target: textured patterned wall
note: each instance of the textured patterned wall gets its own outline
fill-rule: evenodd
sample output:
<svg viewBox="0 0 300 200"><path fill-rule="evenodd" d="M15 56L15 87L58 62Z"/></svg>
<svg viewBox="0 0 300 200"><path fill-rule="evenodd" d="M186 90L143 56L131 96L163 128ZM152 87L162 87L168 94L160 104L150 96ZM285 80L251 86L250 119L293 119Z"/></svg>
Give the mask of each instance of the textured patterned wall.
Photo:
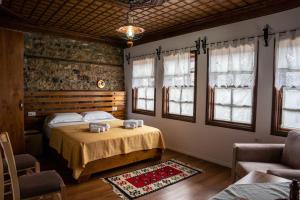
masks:
<svg viewBox="0 0 300 200"><path fill-rule="evenodd" d="M33 33L25 33L25 59L24 63L25 77L25 91L31 91L54 90L100 90L97 86L97 81L101 79L106 81L106 87L102 90L124 90L123 54L123 50L120 48L114 47L107 44L81 41Z"/></svg>

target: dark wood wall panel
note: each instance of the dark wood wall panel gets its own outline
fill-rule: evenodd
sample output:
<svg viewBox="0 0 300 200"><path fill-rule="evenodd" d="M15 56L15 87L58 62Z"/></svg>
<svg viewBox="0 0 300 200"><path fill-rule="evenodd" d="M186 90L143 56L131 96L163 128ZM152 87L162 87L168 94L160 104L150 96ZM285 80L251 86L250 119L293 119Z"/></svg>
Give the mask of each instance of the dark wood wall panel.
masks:
<svg viewBox="0 0 300 200"><path fill-rule="evenodd" d="M15 32L7 30L0 28L0 131L7 131L9 134L11 140L14 153L22 153L24 150L24 133L23 129L24 125L24 114L22 106L24 94L23 63L24 38L23 34L19 32Z"/></svg>

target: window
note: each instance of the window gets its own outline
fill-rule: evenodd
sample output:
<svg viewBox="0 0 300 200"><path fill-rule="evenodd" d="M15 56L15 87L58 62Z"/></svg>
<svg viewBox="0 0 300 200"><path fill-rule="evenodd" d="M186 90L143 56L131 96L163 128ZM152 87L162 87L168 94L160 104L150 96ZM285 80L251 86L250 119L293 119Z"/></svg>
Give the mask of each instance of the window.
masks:
<svg viewBox="0 0 300 200"><path fill-rule="evenodd" d="M196 73L197 69L196 64L196 54L193 50L193 52L180 51L182 52L172 52L171 54L163 56L164 64L163 91L163 112L162 117L167 118L180 120L192 122L195 122L196 116L195 109L196 111Z"/></svg>
<svg viewBox="0 0 300 200"><path fill-rule="evenodd" d="M292 129L300 129L300 31L294 31L287 33L283 34L279 34L276 36L277 40L276 39L275 71L273 107L272 134L284 136Z"/></svg>
<svg viewBox="0 0 300 200"><path fill-rule="evenodd" d="M208 77L207 100L207 109L206 124L250 131L255 131L256 91L256 80L257 66L256 61L257 43L256 39L245 39L226 42L222 43L212 44L209 51L208 58Z"/></svg>
<svg viewBox="0 0 300 200"><path fill-rule="evenodd" d="M152 57L148 57L150 58L145 58L133 61L133 69L132 88L133 86L132 93L132 98L133 96L132 104L133 112L142 114L155 115L155 66L154 68L155 59Z"/></svg>

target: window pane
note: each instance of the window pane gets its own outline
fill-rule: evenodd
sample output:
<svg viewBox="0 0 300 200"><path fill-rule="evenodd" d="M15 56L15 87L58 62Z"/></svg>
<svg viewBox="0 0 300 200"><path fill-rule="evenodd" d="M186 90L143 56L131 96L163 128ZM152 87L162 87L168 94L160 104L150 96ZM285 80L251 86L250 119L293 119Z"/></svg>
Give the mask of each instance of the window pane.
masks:
<svg viewBox="0 0 300 200"><path fill-rule="evenodd" d="M177 101L178 103L180 100L181 88L178 88L173 87L169 88L169 100Z"/></svg>
<svg viewBox="0 0 300 200"><path fill-rule="evenodd" d="M251 114L252 109L250 108L233 108L232 121L235 122L251 124L251 120L252 112Z"/></svg>
<svg viewBox="0 0 300 200"><path fill-rule="evenodd" d="M282 114L282 125L280 125L284 128L295 129L299 129L300 127L300 112L286 111L284 110Z"/></svg>
<svg viewBox="0 0 300 200"><path fill-rule="evenodd" d="M294 109L300 109L300 90L295 90L293 89L289 90L285 89L283 91L283 108Z"/></svg>
<svg viewBox="0 0 300 200"><path fill-rule="evenodd" d="M145 88L138 88L138 98L146 98L145 92L146 92Z"/></svg>
<svg viewBox="0 0 300 200"><path fill-rule="evenodd" d="M147 88L146 93L146 98L149 99L154 99L154 92L155 92L154 88Z"/></svg>
<svg viewBox="0 0 300 200"><path fill-rule="evenodd" d="M187 88L182 88L182 101L185 102L193 102L194 100L194 87L185 87Z"/></svg>
<svg viewBox="0 0 300 200"><path fill-rule="evenodd" d="M189 116L193 116L193 103L182 103L182 115Z"/></svg>
<svg viewBox="0 0 300 200"><path fill-rule="evenodd" d="M147 110L152 111L154 111L154 100L148 100L146 101L147 105Z"/></svg>
<svg viewBox="0 0 300 200"><path fill-rule="evenodd" d="M169 113L172 114L176 114L180 115L180 104L179 103L169 102Z"/></svg>
<svg viewBox="0 0 300 200"><path fill-rule="evenodd" d="M252 104L252 89L246 89L242 88L240 89L233 89L233 103L234 105L245 106L251 106Z"/></svg>
<svg viewBox="0 0 300 200"><path fill-rule="evenodd" d="M137 99L137 109L140 109L145 110L146 108L146 101L143 99Z"/></svg>
<svg viewBox="0 0 300 200"><path fill-rule="evenodd" d="M215 88L215 103L218 104L228 105L231 104L231 89Z"/></svg>
<svg viewBox="0 0 300 200"><path fill-rule="evenodd" d="M230 121L231 120L230 113L230 107L226 106L222 106L216 105L214 109L214 118L215 120L219 120Z"/></svg>

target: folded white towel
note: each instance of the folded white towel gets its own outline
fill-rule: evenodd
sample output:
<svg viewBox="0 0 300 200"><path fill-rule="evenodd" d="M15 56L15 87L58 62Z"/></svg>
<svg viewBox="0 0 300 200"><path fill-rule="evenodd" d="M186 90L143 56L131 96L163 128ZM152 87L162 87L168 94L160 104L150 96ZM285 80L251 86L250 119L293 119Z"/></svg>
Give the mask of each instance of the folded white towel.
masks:
<svg viewBox="0 0 300 200"><path fill-rule="evenodd" d="M101 123L89 123L89 126L90 132L96 132L96 133L108 131L110 129L110 125L109 124Z"/></svg>
<svg viewBox="0 0 300 200"><path fill-rule="evenodd" d="M107 131L109 130L104 127L97 127L99 128L95 127L91 127L93 128L90 128L90 132L94 133L98 133Z"/></svg>
<svg viewBox="0 0 300 200"><path fill-rule="evenodd" d="M144 125L144 121L142 120L136 120L138 124L138 127L142 127Z"/></svg>
<svg viewBox="0 0 300 200"><path fill-rule="evenodd" d="M130 129L136 128L138 127L142 127L144 125L144 121L142 120L136 120L133 119L129 120L125 120L123 123L124 127Z"/></svg>

